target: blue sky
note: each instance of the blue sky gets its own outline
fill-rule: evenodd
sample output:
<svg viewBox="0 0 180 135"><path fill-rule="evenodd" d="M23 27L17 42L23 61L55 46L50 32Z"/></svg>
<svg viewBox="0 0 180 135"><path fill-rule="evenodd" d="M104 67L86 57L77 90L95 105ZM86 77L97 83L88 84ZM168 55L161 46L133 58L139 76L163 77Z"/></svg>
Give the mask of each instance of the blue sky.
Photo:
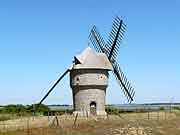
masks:
<svg viewBox="0 0 180 135"><path fill-rule="evenodd" d="M8 104L13 103L30 104L39 101L41 97L45 94L48 89L58 77L72 62L74 55L84 50L87 46L89 33L94 23L98 28L105 40L107 40L114 16L117 15L123 18L127 26L127 31L119 52L118 60L122 69L135 88L136 92L134 103L163 102L180 102L180 50L180 25L180 2L177 0L138 0L134 1L130 0L122 1L124 0L80 0L72 1L68 0L64 1L54 0L55 1L39 0L33 0L29 1L19 0L8 0L4 1L0 1L0 104ZM63 80L47 99L44 103L51 104L72 104L72 97L71 90L69 86L69 76L66 76ZM107 103L127 103L115 79L110 75L109 85L107 92Z"/></svg>

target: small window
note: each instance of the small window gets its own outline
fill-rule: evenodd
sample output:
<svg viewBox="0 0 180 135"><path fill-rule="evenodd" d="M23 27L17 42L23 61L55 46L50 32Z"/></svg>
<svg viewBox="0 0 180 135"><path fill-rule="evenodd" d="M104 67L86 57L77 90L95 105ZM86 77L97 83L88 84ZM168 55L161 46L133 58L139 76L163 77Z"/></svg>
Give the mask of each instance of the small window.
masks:
<svg viewBox="0 0 180 135"><path fill-rule="evenodd" d="M99 79L103 79L103 76L101 75L98 76Z"/></svg>

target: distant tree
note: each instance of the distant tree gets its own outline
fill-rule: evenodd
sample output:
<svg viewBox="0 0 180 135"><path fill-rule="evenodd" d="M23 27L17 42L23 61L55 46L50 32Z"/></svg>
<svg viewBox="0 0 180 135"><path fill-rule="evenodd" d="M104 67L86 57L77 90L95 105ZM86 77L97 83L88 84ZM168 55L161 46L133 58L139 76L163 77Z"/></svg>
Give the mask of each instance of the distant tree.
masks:
<svg viewBox="0 0 180 135"><path fill-rule="evenodd" d="M164 107L160 107L159 110L165 110L165 108Z"/></svg>
<svg viewBox="0 0 180 135"><path fill-rule="evenodd" d="M20 104L17 105L11 104L6 106L0 110L1 113L15 113L26 112L26 110L25 106L24 106Z"/></svg>
<svg viewBox="0 0 180 135"><path fill-rule="evenodd" d="M180 110L180 107L173 107L173 109L178 110Z"/></svg>
<svg viewBox="0 0 180 135"><path fill-rule="evenodd" d="M22 115L33 112L34 110L37 106L37 104L33 105L27 105L25 106L20 104L14 105L16 104L11 104L9 105L8 105L0 109L0 113L2 113L15 114ZM39 112L43 112L41 113L46 112L51 110L48 108L49 107L43 104L42 103L36 111Z"/></svg>
<svg viewBox="0 0 180 135"><path fill-rule="evenodd" d="M12 104L9 104L11 105L7 105L4 109L4 112L9 113L16 113L17 111L16 105Z"/></svg>
<svg viewBox="0 0 180 135"><path fill-rule="evenodd" d="M41 104L36 111L37 112L46 112L50 111L49 107L47 105ZM31 104L33 105L27 106L27 110L30 112L35 112L33 111L37 108L37 104Z"/></svg>
<svg viewBox="0 0 180 135"><path fill-rule="evenodd" d="M16 107L18 113L21 112L26 112L26 107L20 104L19 103Z"/></svg>

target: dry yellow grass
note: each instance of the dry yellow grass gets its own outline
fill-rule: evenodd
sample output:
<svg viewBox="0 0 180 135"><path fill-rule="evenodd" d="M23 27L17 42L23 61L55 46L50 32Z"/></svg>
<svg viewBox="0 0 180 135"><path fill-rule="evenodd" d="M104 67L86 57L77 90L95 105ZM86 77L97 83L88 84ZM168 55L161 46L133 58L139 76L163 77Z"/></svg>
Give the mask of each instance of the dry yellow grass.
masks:
<svg viewBox="0 0 180 135"><path fill-rule="evenodd" d="M2 134L13 135L57 135L61 134L70 135L180 135L180 117L179 112L168 113L162 112L150 112L148 121L148 113L124 113L119 116L115 115L108 116L108 119L99 119L96 122L93 118L86 119L88 118L81 118L79 117L77 121L76 126L73 126L74 120L74 116L58 116L59 126L53 125L49 120L48 122L48 117L42 116L44 117L35 117L33 121L33 117L4 121L6 122L0 122L1 125L0 128ZM3 126L6 125L6 128Z"/></svg>

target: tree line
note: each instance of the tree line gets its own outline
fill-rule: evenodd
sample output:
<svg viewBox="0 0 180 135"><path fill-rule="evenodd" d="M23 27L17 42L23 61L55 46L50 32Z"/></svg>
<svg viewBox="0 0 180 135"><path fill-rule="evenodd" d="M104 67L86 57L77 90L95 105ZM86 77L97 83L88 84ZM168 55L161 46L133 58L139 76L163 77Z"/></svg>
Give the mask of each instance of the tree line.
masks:
<svg viewBox="0 0 180 135"><path fill-rule="evenodd" d="M0 112L1 114L6 113L11 114L26 113L30 113L34 112L36 107L37 107L37 104L28 105L16 104L18 105L12 104L5 106L0 108ZM37 112L46 112L50 110L48 106L43 104L42 103L36 111Z"/></svg>

